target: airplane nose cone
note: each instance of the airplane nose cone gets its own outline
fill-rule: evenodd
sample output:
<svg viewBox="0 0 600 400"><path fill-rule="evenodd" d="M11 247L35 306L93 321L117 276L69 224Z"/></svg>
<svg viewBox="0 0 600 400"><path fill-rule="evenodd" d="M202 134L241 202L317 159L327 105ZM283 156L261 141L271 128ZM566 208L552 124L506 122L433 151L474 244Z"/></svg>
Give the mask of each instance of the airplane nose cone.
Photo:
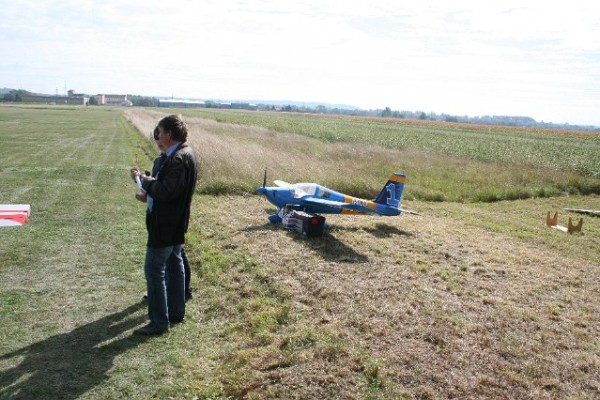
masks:
<svg viewBox="0 0 600 400"><path fill-rule="evenodd" d="M265 194L266 192L266 188L262 187L260 187L256 189L257 193L261 194Z"/></svg>

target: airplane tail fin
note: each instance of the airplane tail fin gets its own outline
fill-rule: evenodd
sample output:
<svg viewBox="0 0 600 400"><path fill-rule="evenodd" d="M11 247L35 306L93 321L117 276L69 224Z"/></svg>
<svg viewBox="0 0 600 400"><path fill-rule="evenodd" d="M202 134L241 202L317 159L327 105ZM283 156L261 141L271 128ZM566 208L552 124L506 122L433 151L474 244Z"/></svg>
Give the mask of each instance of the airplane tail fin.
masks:
<svg viewBox="0 0 600 400"><path fill-rule="evenodd" d="M402 196L406 175L399 173L395 173L391 175L378 196L375 200L375 203L391 206L399 208Z"/></svg>

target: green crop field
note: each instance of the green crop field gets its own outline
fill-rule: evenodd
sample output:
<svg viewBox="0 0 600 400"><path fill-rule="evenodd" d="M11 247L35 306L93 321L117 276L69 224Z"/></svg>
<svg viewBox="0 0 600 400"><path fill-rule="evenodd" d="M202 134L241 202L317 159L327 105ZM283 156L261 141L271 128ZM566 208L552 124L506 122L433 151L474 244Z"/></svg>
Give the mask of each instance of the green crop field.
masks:
<svg viewBox="0 0 600 400"><path fill-rule="evenodd" d="M0 399L276 399L549 398L597 398L600 394L600 306L596 300L600 294L600 219L562 210L566 207L600 210L599 135L584 133L324 116L208 110L159 110L88 107L0 107L0 155L2 162L0 203L31 203L32 215L23 228L0 228ZM188 304L186 321L160 337L140 338L131 333L146 321L142 264L145 248L144 205L134 200L135 187L127 172L133 164L148 168L156 152L149 134L164 112L183 112L190 128L190 142L201 160L201 174L186 248L192 264L194 297ZM254 193L267 166L270 179L316 181L353 195L375 196L391 172L407 172L404 206L423 215L392 218L329 216L331 227L322 238L308 240L265 221L273 207ZM558 211L560 224L583 218L583 232L570 235L545 226L546 213Z"/></svg>

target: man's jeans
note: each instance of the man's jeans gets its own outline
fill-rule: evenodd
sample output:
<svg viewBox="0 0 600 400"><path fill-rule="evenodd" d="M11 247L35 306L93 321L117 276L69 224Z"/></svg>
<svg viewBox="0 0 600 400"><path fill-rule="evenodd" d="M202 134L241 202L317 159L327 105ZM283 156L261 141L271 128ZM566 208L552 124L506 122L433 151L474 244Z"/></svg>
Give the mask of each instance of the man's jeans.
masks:
<svg viewBox="0 0 600 400"><path fill-rule="evenodd" d="M185 281L183 261L181 255L181 245L158 248L147 247L144 270L147 284L148 306L148 315L151 323L160 329L168 329L169 325L169 318L183 318L185 314Z"/></svg>

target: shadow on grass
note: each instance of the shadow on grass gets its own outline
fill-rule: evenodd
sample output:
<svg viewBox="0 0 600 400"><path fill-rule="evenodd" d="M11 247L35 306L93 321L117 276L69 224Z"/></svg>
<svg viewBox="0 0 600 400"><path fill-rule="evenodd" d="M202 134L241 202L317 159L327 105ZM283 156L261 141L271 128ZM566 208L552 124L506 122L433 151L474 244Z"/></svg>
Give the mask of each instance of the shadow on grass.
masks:
<svg viewBox="0 0 600 400"><path fill-rule="evenodd" d="M274 231L278 230L287 232L296 242L301 243L312 250L320 254L321 257L326 260L347 263L364 263L369 261L368 257L362 254L358 253L353 249L332 235L326 230L322 236L309 238L293 230L285 228L280 224L276 224L268 222L266 224L248 227L242 230L245 232L255 232Z"/></svg>
<svg viewBox="0 0 600 400"><path fill-rule="evenodd" d="M410 232L399 229L397 227L383 223L379 223L373 228L362 228L364 231L369 233L376 237L381 238L396 236L400 236L413 237L414 235Z"/></svg>
<svg viewBox="0 0 600 400"><path fill-rule="evenodd" d="M400 236L413 237L414 235L410 232L403 230L391 225L384 223L377 223L374 227L356 226L339 226L335 225L330 227L330 231L335 232L335 231L354 232L364 232L372 235L378 238L386 238L396 236Z"/></svg>
<svg viewBox="0 0 600 400"><path fill-rule="evenodd" d="M318 237L306 237L294 231L289 232L294 235L294 240L304 243L307 247L316 252L325 260L343 263L367 263L370 259L365 255L357 252L351 247L344 243L328 232L324 232L322 236Z"/></svg>
<svg viewBox="0 0 600 400"><path fill-rule="evenodd" d="M378 238L384 238L398 235L402 236L413 237L412 233L401 230L394 226L389 225L382 223L378 223L374 228L354 227L352 228L340 226L331 226L325 232L322 237L308 238L298 235L298 240L304 240L309 248L315 251L319 252L323 259L330 261L334 261L344 263L365 263L370 260L366 255L356 252L353 248L347 245L331 234L337 231L363 231L372 235Z"/></svg>
<svg viewBox="0 0 600 400"><path fill-rule="evenodd" d="M0 398L21 399L74 399L89 391L108 378L108 371L113 368L115 357L140 344L147 338L130 335L118 339L124 332L137 326L146 321L147 315L132 316L147 305L139 303L76 329L68 333L57 335L10 353L0 356L0 360L21 359L16 365L0 372Z"/></svg>
<svg viewBox="0 0 600 400"><path fill-rule="evenodd" d="M308 238L295 231L284 228L279 224L266 223L262 225L249 227L242 230L246 232L255 232L281 230L288 231L296 242L304 243L307 247L316 252L325 260L346 263L365 263L369 261L367 256L357 252L351 247L341 241L332 234L338 231L358 232L359 231L365 232L377 238L386 238L396 236L414 237L412 233L400 229L395 226L384 223L378 223L373 227L346 227L333 225L326 229L322 236L316 237Z"/></svg>

